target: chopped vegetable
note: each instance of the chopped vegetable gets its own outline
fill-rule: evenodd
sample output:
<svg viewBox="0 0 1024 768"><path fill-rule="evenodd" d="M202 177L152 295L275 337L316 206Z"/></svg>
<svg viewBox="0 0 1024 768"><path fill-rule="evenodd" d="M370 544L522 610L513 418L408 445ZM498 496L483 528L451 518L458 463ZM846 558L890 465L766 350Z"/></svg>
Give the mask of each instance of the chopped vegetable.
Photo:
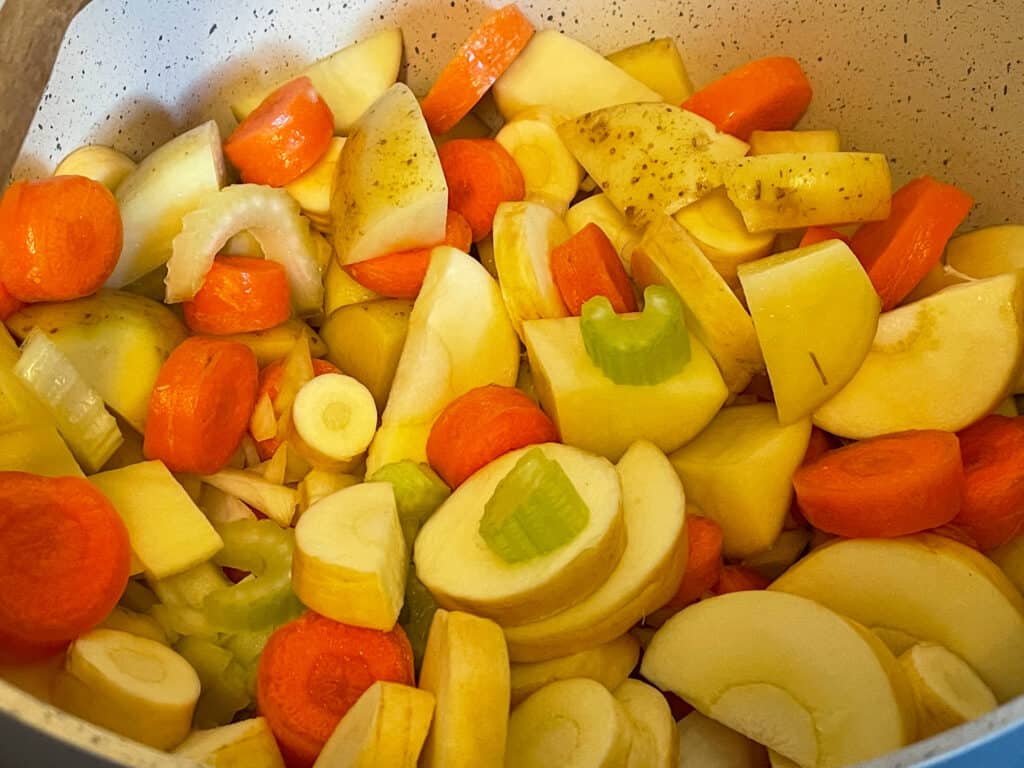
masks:
<svg viewBox="0 0 1024 768"><path fill-rule="evenodd" d="M641 315L630 317L620 317L615 314L609 301L603 295L589 300L583 306L580 327L588 354L607 376L618 384L641 385L654 385L666 380L684 368L690 359L689 337L683 315L682 303L672 289L659 286L650 286L644 291L645 305Z"/></svg>
<svg viewBox="0 0 1024 768"><path fill-rule="evenodd" d="M582 169L557 132L555 120L541 115L520 116L504 125L494 138L509 152L524 177L525 199L546 205L559 215L564 215L577 193L583 174Z"/></svg>
<svg viewBox="0 0 1024 768"><path fill-rule="evenodd" d="M114 193L120 184L138 166L133 160L123 153L111 147L99 145L87 145L78 148L66 156L57 166L54 171L53 176L83 176L100 183Z"/></svg>
<svg viewBox="0 0 1024 768"><path fill-rule="evenodd" d="M437 151L449 189L449 207L462 215L470 225L474 243L483 239L491 232L495 214L500 203L523 200L525 196L525 184L523 176L514 159L502 145L491 139L464 139L446 142Z"/></svg>
<svg viewBox="0 0 1024 768"><path fill-rule="evenodd" d="M806 229L799 242L798 247L802 248L832 239L837 239L849 246L850 244L850 239L837 231L828 227L822 226L811 226Z"/></svg>
<svg viewBox="0 0 1024 768"><path fill-rule="evenodd" d="M0 279L10 296L24 302L61 301L83 297L96 292L111 275L121 253L123 236L122 222L117 203L110 191L100 183L81 176L62 176L36 181L18 181L8 187L0 200Z"/></svg>
<svg viewBox="0 0 1024 768"><path fill-rule="evenodd" d="M224 469L214 474L203 476L202 481L238 498L272 520L280 526L285 527L290 525L295 515L298 498L295 490L286 486L270 482L254 472L235 469Z"/></svg>
<svg viewBox="0 0 1024 768"><path fill-rule="evenodd" d="M285 268L279 263L259 258L241 257L222 257L215 260L207 273L202 286L192 299L184 304L185 321L191 330L201 334L222 335L265 330L276 326L288 319L291 313L290 289Z"/></svg>
<svg viewBox="0 0 1024 768"><path fill-rule="evenodd" d="M8 290L0 282L0 322L6 321L10 317L23 308L25 304L12 296Z"/></svg>
<svg viewBox="0 0 1024 768"><path fill-rule="evenodd" d="M312 167L327 149L334 132L334 118L329 107L321 98L308 77L301 76L282 86L266 97L260 105L240 123L224 145L225 154L238 170L244 182L279 187L292 182Z"/></svg>
<svg viewBox="0 0 1024 768"><path fill-rule="evenodd" d="M196 672L200 681L201 691L193 717L194 727L202 729L230 724L237 713L250 705L251 699L247 690L246 671L231 652L209 641L194 637L184 637L175 646L174 650L184 658Z"/></svg>
<svg viewBox="0 0 1024 768"><path fill-rule="evenodd" d="M751 568L739 565L726 565L721 570L718 581L711 590L715 595L720 595L742 591L766 589L771 581L757 571Z"/></svg>
<svg viewBox="0 0 1024 768"><path fill-rule="evenodd" d="M669 610L677 611L698 600L718 583L723 566L722 555L723 536L721 527L712 520L688 513L687 520L688 558L685 572L675 595L666 606Z"/></svg>
<svg viewBox="0 0 1024 768"><path fill-rule="evenodd" d="M591 223L563 243L552 249L550 257L550 271L570 315L580 315L585 302L596 296L603 296L609 300L614 311L619 314L637 311L636 300L627 274L612 243L597 224Z"/></svg>
<svg viewBox="0 0 1024 768"><path fill-rule="evenodd" d="M0 661L28 661L47 657L63 649L70 641L99 624L115 606L128 580L131 552L126 527L110 502L86 481L78 478L47 478L20 472L0 472Z"/></svg>
<svg viewBox="0 0 1024 768"><path fill-rule="evenodd" d="M315 465L348 462L366 451L375 433L377 425L377 411L373 396L367 388L354 378L336 372L315 376L298 390L292 405L291 421L297 436L296 447L305 458Z"/></svg>
<svg viewBox="0 0 1024 768"><path fill-rule="evenodd" d="M451 492L449 488L429 466L406 460L383 466L367 478L367 482L385 482L392 486L399 517L407 547L411 551L420 527L449 496Z"/></svg>

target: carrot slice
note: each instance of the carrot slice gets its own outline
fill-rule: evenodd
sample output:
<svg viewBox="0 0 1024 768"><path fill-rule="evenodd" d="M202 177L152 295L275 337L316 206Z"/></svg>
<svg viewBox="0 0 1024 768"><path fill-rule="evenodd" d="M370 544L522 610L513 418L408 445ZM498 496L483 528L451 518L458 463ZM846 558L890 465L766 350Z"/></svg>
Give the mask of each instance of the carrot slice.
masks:
<svg viewBox="0 0 1024 768"><path fill-rule="evenodd" d="M326 152L334 132L334 119L329 107L320 96L308 77L301 76L285 84L272 93L247 117L240 123L224 145L225 154L238 170L243 181L277 187L283 186L293 181L310 169Z"/></svg>
<svg viewBox="0 0 1024 768"><path fill-rule="evenodd" d="M272 401L276 400L280 389L280 384L284 374L284 359L282 358L271 363L261 370L258 381L258 389L255 401L258 402L265 395ZM276 452L283 441L275 436L267 439L256 442L257 451L262 461L269 460ZM312 358L313 377L329 373L341 373L340 369L328 361L322 359Z"/></svg>
<svg viewBox="0 0 1024 768"><path fill-rule="evenodd" d="M414 685L413 656L410 644L401 626L397 625L389 632L352 626L332 621L312 611L273 632L260 658L257 676L257 701L260 714L265 717L280 746L289 768L305 768L312 764L341 719L368 687L378 680Z"/></svg>
<svg viewBox="0 0 1024 768"><path fill-rule="evenodd" d="M25 304L12 296L0 282L0 321L5 321L11 316L23 308Z"/></svg>
<svg viewBox="0 0 1024 768"><path fill-rule="evenodd" d="M601 228L592 221L568 240L553 249L550 256L550 267L553 279L571 315L579 316L586 301L595 296L606 296L616 313L637 312L637 303L627 274L614 246Z"/></svg>
<svg viewBox="0 0 1024 768"><path fill-rule="evenodd" d="M823 226L810 226L804 233L798 245L801 248L820 243L828 240L837 239L849 245L851 240L842 234L831 228Z"/></svg>
<svg viewBox="0 0 1024 768"><path fill-rule="evenodd" d="M426 448L428 462L451 488L456 488L475 472L498 457L513 450L534 444L557 441L559 437L556 427L548 416L524 393L514 388L496 385L487 385L469 391L450 403L435 420L429 435Z"/></svg>
<svg viewBox="0 0 1024 768"><path fill-rule="evenodd" d="M720 526L712 520L694 515L687 515L688 558L684 575L675 595L665 607L676 612L697 601L717 583L723 566L722 555L722 547L723 535Z"/></svg>
<svg viewBox="0 0 1024 768"><path fill-rule="evenodd" d="M162 460L172 471L214 474L225 466L238 446L246 430L254 406L258 381L258 367L254 353L242 343L203 337L191 337L175 348L161 368L150 401L145 429L143 451L146 458Z"/></svg>
<svg viewBox="0 0 1024 768"><path fill-rule="evenodd" d="M394 298L415 298L419 293L428 268L433 247L428 247L389 254L346 266L350 275L363 286L383 296ZM438 245L447 245L468 253L472 243L472 231L466 219L456 211L450 209L447 214L445 240Z"/></svg>
<svg viewBox="0 0 1024 768"><path fill-rule="evenodd" d="M492 12L461 46L454 57L447 65L420 105L430 130L436 135L448 132L475 106L486 92L520 54L534 34L534 27L516 6L510 4Z"/></svg>
<svg viewBox="0 0 1024 768"><path fill-rule="evenodd" d="M720 595L743 591L760 590L766 589L771 582L758 572L743 566L729 565L723 567L718 581L711 591L716 595Z"/></svg>
<svg viewBox="0 0 1024 768"><path fill-rule="evenodd" d="M235 256L217 258L205 278L202 286L193 299L184 303L184 318L189 328L198 333L217 335L224 335L265 330L283 323L291 315L290 288L286 271L281 264L266 259Z"/></svg>
<svg viewBox="0 0 1024 768"><path fill-rule="evenodd" d="M113 272L121 252L123 237L122 223L117 202L109 190L100 183L81 176L61 176L37 181L20 181L10 185L0 200L0 281L11 296L23 302L61 301L84 297L96 292Z"/></svg>
<svg viewBox="0 0 1024 768"><path fill-rule="evenodd" d="M1007 417L999 415L990 415L960 432L959 437L965 472L965 489L962 506L952 525L964 532L983 550L992 549L1005 543L1024 531L1024 417Z"/></svg>
<svg viewBox="0 0 1024 768"><path fill-rule="evenodd" d="M899 304L940 260L947 241L969 213L974 201L968 194L954 186L939 182L928 175L913 180L893 194L890 217L883 221L866 223L857 229L850 242L852 249L864 267L882 300L883 312Z"/></svg>
<svg viewBox="0 0 1024 768"><path fill-rule="evenodd" d="M525 183L521 171L508 151L493 139L459 139L447 142L439 148L438 154L449 189L449 206L461 214L471 226L473 243L484 239L491 231L496 210L500 203L508 201L522 201L525 195Z"/></svg>
<svg viewBox="0 0 1024 768"><path fill-rule="evenodd" d="M825 453L820 459L795 470L793 482L800 509L810 523L822 531L846 537L894 537L923 531L949 523L960 511L965 479L959 444L955 434L934 430L920 430L873 438Z"/></svg>
<svg viewBox="0 0 1024 768"><path fill-rule="evenodd" d="M718 129L746 141L753 130L785 130L793 127L809 105L812 95L811 85L797 61L789 57L767 57L752 61L726 74L694 94L682 104L683 108L702 116L714 123Z"/></svg>
<svg viewBox="0 0 1024 768"><path fill-rule="evenodd" d="M0 662L26 662L50 656L64 649L73 639L97 626L116 605L128 581L131 557L127 528L110 502L90 482L74 477L50 478L19 472L0 472Z"/></svg>

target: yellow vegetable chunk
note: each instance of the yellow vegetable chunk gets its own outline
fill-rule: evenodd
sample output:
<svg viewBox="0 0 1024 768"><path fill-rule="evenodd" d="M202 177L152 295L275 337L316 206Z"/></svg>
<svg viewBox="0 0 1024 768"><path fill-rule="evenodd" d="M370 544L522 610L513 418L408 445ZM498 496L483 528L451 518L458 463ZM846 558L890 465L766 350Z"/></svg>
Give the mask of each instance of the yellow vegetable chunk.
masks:
<svg viewBox="0 0 1024 768"><path fill-rule="evenodd" d="M244 344L252 350L256 357L259 365L263 367L286 356L300 339L305 339L309 346L310 354L314 357L325 357L329 351L322 338L306 323L296 318L268 330L222 336L218 338Z"/></svg>
<svg viewBox="0 0 1024 768"><path fill-rule="evenodd" d="M345 141L342 137L333 137L330 142L326 151L312 167L301 176L283 187L299 204L304 214L316 223L326 220L330 223L331 201L336 170Z"/></svg>
<svg viewBox="0 0 1024 768"><path fill-rule="evenodd" d="M669 457L687 492L687 502L698 507L703 514L723 528L723 554L728 558L743 558L769 549L779 536L792 499L792 474L803 460L810 437L811 423L805 418L785 426L779 423L772 404L725 407L698 437Z"/></svg>
<svg viewBox="0 0 1024 768"><path fill-rule="evenodd" d="M752 741L745 736L698 712L694 711L682 718L677 725L679 759L677 768L768 768L768 755L764 747Z"/></svg>
<svg viewBox="0 0 1024 768"><path fill-rule="evenodd" d="M628 679L612 691L615 699L621 704L633 725L632 744L626 768L677 768L679 744L675 721L667 701L660 691L647 684L635 679Z"/></svg>
<svg viewBox="0 0 1024 768"><path fill-rule="evenodd" d="M738 273L766 363L780 423L788 424L808 416L847 384L854 377L870 350L878 324L881 302L869 278L854 253L841 240L829 241L772 256L741 267Z"/></svg>
<svg viewBox="0 0 1024 768"><path fill-rule="evenodd" d="M899 657L899 662L913 691L917 708L918 736L923 739L978 718L999 706L991 690L964 661L940 645L923 643L915 645Z"/></svg>
<svg viewBox="0 0 1024 768"><path fill-rule="evenodd" d="M692 94L693 88L676 44L672 38L660 38L625 48L608 55L608 60L630 75L655 91L669 104L680 104Z"/></svg>
<svg viewBox="0 0 1024 768"><path fill-rule="evenodd" d="M767 579L773 580L783 573L800 558L810 543L812 534L808 528L801 527L790 530L785 530L780 534L771 548L746 558L740 563L745 567L755 570Z"/></svg>
<svg viewBox="0 0 1024 768"><path fill-rule="evenodd" d="M552 443L516 450L497 459L467 479L425 523L416 540L415 561L417 575L442 607L471 611L508 625L520 624L555 613L595 590L612 572L625 546L621 487L613 467L607 460L568 446ZM521 562L506 562L485 543L479 529L486 505L496 488L528 451L537 450L560 465L590 512L586 528L566 544L546 554Z"/></svg>
<svg viewBox="0 0 1024 768"><path fill-rule="evenodd" d="M863 761L902 747L915 737L913 701L893 655L864 629L810 600L775 592L745 591L714 597L689 606L668 621L655 635L642 661L641 674L662 689L679 694L703 714L786 756L805 768L836 768Z"/></svg>
<svg viewBox="0 0 1024 768"><path fill-rule="evenodd" d="M160 461L151 461L93 475L88 480L110 500L124 521L128 531L132 550L150 577L160 579L182 572L207 560L223 547L223 542L205 516L174 477Z"/></svg>
<svg viewBox="0 0 1024 768"><path fill-rule="evenodd" d="M430 692L391 682L377 681L367 689L337 725L314 764L315 768L415 768L428 733L434 709L434 697Z"/></svg>
<svg viewBox="0 0 1024 768"><path fill-rule="evenodd" d="M610 690L614 690L627 679L639 660L640 647L637 641L627 633L608 642L565 656L538 662L519 662L511 664L511 703L514 707L538 690L553 681L580 677L596 680Z"/></svg>
<svg viewBox="0 0 1024 768"><path fill-rule="evenodd" d="M331 258L324 279L325 287L324 310L324 317L328 317L339 308L346 306L377 300L383 297L358 283L344 268L336 258Z"/></svg>
<svg viewBox="0 0 1024 768"><path fill-rule="evenodd" d="M195 731L173 751L175 755L197 761L212 768L286 768L272 732L264 717L256 717L209 730Z"/></svg>
<svg viewBox="0 0 1024 768"><path fill-rule="evenodd" d="M52 424L9 431L0 432L0 471L17 471L53 477L71 476L84 477L82 470L64 441Z"/></svg>
<svg viewBox="0 0 1024 768"><path fill-rule="evenodd" d="M778 154L803 154L840 151L840 137L838 131L830 129L826 130L752 130L749 141L751 155Z"/></svg>
<svg viewBox="0 0 1024 768"><path fill-rule="evenodd" d="M87 145L75 149L60 162L54 171L54 176L75 175L87 177L102 184L114 193L123 180L136 169L137 164L123 153L108 146L94 145Z"/></svg>
<svg viewBox="0 0 1024 768"><path fill-rule="evenodd" d="M559 215L563 215L576 195L582 178L582 170L572 154L565 145L551 122L540 118L525 119L520 117L504 125L494 138L510 153L523 176L525 185L525 200L546 205Z"/></svg>
<svg viewBox="0 0 1024 768"><path fill-rule="evenodd" d="M419 687L433 694L436 701L435 714L419 763L422 768L478 768L502 765L506 747L510 691L508 654L500 628L489 620L467 614L440 609L434 614L419 679Z"/></svg>
<svg viewBox="0 0 1024 768"><path fill-rule="evenodd" d="M972 278L984 278L1019 269L1024 268L1024 225L1000 225L980 229L961 235L950 240L946 247L946 262L949 267Z"/></svg>
<svg viewBox="0 0 1024 768"><path fill-rule="evenodd" d="M157 621L147 614L138 613L118 604L99 626L101 628L117 630L141 637L153 640L165 645L170 645L164 630Z"/></svg>
<svg viewBox="0 0 1024 768"><path fill-rule="evenodd" d="M740 211L750 232L880 220L885 219L890 213L891 178L885 155L847 152L817 152L762 155L738 159L722 171L728 196Z"/></svg>

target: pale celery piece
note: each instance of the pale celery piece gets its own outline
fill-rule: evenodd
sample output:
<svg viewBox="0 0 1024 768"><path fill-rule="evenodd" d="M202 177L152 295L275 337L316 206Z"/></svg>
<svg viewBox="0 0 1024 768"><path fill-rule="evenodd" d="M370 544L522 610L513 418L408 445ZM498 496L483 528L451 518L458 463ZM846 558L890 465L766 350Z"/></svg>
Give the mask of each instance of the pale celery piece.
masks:
<svg viewBox="0 0 1024 768"><path fill-rule="evenodd" d="M383 466L367 478L367 482L386 482L391 484L394 492L399 518L406 544L410 551L421 526L451 494L451 490L428 465L408 460L404 460Z"/></svg>
<svg viewBox="0 0 1024 768"><path fill-rule="evenodd" d="M234 659L231 652L209 641L193 637L184 637L173 648L195 669L201 683L201 692L193 717L193 726L199 729L212 728L230 723L237 712L249 706L252 701L248 690L246 669Z"/></svg>
<svg viewBox="0 0 1024 768"><path fill-rule="evenodd" d="M249 184L230 185L204 197L200 206L182 218L182 230L173 240L173 252L167 263L166 301L171 303L190 300L201 287L216 255L233 236L247 230L259 243L266 258L281 264L287 272L294 309L298 315L314 315L321 311L323 303L323 287L317 238L311 233L309 221L301 216L298 203L284 190Z"/></svg>
<svg viewBox="0 0 1024 768"><path fill-rule="evenodd" d="M202 607L212 625L220 631L229 632L247 631L282 623L298 615L302 609L291 589L291 562L295 536L291 529L283 529L272 521L240 520L221 526L219 530L224 541L224 547L213 559L218 565L249 571L253 576L236 584L214 590L204 597Z"/></svg>
<svg viewBox="0 0 1024 768"><path fill-rule="evenodd" d="M42 330L33 329L24 340L20 358L13 368L14 372L42 401L54 417L58 429L77 459L88 472L95 472L104 464L124 441L114 417L107 411L99 395L80 374L68 358L50 341Z"/></svg>
<svg viewBox="0 0 1024 768"><path fill-rule="evenodd" d="M656 385L672 377L684 368L690 359L689 335L686 328L681 301L672 289L661 286L649 286L645 291L645 305L642 314L630 316L617 316L605 296L596 296L587 301L582 308L581 331L585 347L591 359L611 379L618 384L639 385Z"/></svg>
<svg viewBox="0 0 1024 768"><path fill-rule="evenodd" d="M507 563L519 563L555 551L573 540L589 523L589 510L565 471L557 461L548 458L538 449L533 449L522 456L510 472L498 484L487 504L479 525L480 535L492 551Z"/></svg>
<svg viewBox="0 0 1024 768"><path fill-rule="evenodd" d="M212 626L203 610L203 604L207 595L219 589L229 587L230 583L221 569L209 560L187 571L164 579L149 580L149 585L160 602L150 607L149 612L172 638L176 635L193 635L209 639L217 639L220 633Z"/></svg>

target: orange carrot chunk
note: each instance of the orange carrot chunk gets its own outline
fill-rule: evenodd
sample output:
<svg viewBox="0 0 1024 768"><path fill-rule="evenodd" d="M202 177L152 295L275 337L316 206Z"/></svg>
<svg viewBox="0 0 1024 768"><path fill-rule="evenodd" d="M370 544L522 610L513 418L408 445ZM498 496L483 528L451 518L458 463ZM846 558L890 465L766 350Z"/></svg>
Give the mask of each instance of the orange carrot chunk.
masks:
<svg viewBox="0 0 1024 768"><path fill-rule="evenodd" d="M189 328L198 333L216 335L243 333L269 329L287 320L291 313L290 288L286 271L281 264L261 258L230 256L216 259L205 278L202 286L193 299L184 303L184 317Z"/></svg>
<svg viewBox="0 0 1024 768"><path fill-rule="evenodd" d="M312 765L338 723L368 687L380 680L415 686L412 649L402 628L398 625L388 632L338 623L313 612L309 612L273 632L260 658L257 675L257 703L260 714L266 718L289 768L307 768Z"/></svg>
<svg viewBox="0 0 1024 768"><path fill-rule="evenodd" d="M269 364L259 372L258 389L255 401L259 402L265 394L273 402L278 396L280 389L280 384L284 374L284 360L280 359ZM256 441L257 451L261 459L265 461L273 457L283 441L275 436L261 441ZM339 369L327 360L312 358L313 377L329 373L340 373Z"/></svg>
<svg viewBox="0 0 1024 768"><path fill-rule="evenodd" d="M942 183L928 176L923 176L908 183L893 195L890 217L882 221L866 223L857 229L850 242L852 249L864 267L881 298L884 312L899 304L940 260L947 242L971 210L974 201L969 195L952 185Z"/></svg>
<svg viewBox="0 0 1024 768"><path fill-rule="evenodd" d="M877 437L827 452L816 461L798 468L794 474L793 481L800 510L813 526L823 531L845 537L894 537L923 531L949 523L960 510L965 479L959 444L954 434L935 430L922 430Z"/></svg>
<svg viewBox="0 0 1024 768"><path fill-rule="evenodd" d="M210 474L217 472L227 464L245 434L254 405L258 383L258 367L254 353L242 343L204 337L191 337L174 349L159 371L150 402L145 429L143 451L146 458L162 460L172 471Z"/></svg>
<svg viewBox="0 0 1024 768"><path fill-rule="evenodd" d="M798 61L789 57L768 57L752 61L724 75L693 95L683 103L682 107L711 121L720 130L746 141L753 130L784 130L792 128L804 113L812 98L812 88Z"/></svg>
<svg viewBox="0 0 1024 768"><path fill-rule="evenodd" d="M487 385L469 391L450 403L436 419L429 435L426 447L428 462L453 490L475 472L498 457L516 449L530 445L557 441L559 437L556 427L548 416L524 393L514 388L495 385Z"/></svg>
<svg viewBox="0 0 1024 768"><path fill-rule="evenodd" d="M334 119L330 109L320 96L308 77L302 76L287 83L272 93L247 117L241 122L225 143L224 151L245 182L280 187L292 182L312 167L327 150L334 131Z"/></svg>
<svg viewBox="0 0 1024 768"><path fill-rule="evenodd" d="M73 639L97 626L116 605L129 579L131 553L127 529L111 503L90 482L74 477L50 478L19 472L0 472L0 663L22 663L45 658L63 650Z"/></svg>
<svg viewBox="0 0 1024 768"><path fill-rule="evenodd" d="M829 240L836 239L849 245L850 239L833 229L825 226L811 226L806 229L799 243L798 247L805 247L823 242Z"/></svg>
<svg viewBox="0 0 1024 768"><path fill-rule="evenodd" d="M10 185L0 200L0 281L12 298L23 302L63 301L91 295L101 287L114 270L121 252L123 231L118 205L110 191L100 183L81 176L60 176L37 181L20 181Z"/></svg>
<svg viewBox="0 0 1024 768"><path fill-rule="evenodd" d="M722 557L722 547L723 535L720 526L712 520L694 515L687 515L688 558L684 575L675 596L667 603L666 608L677 611L697 601L717 584L723 566Z"/></svg>
<svg viewBox="0 0 1024 768"><path fill-rule="evenodd" d="M743 566L730 565L723 567L717 583L713 586L712 591L716 596L735 592L767 589L770 581L755 570Z"/></svg>
<svg viewBox="0 0 1024 768"><path fill-rule="evenodd" d="M535 30L529 21L516 6L510 4L492 12L461 46L454 57L447 65L420 105L430 130L436 135L448 132L475 106L486 92L514 61L532 37Z"/></svg>
<svg viewBox="0 0 1024 768"><path fill-rule="evenodd" d="M389 298L415 298L419 293L428 268L433 247L428 247L389 254L349 265L345 268L355 280L368 289ZM437 245L447 245L468 253L472 243L472 231L466 219L456 211L450 209L447 214L445 240Z"/></svg>
<svg viewBox="0 0 1024 768"><path fill-rule="evenodd" d="M500 203L508 201L522 201L525 195L525 184L521 171L508 151L493 139L460 139L447 142L439 148L438 154L449 189L449 206L463 216L471 227L473 242L477 242L485 238L491 231L495 213Z"/></svg>
<svg viewBox="0 0 1024 768"><path fill-rule="evenodd" d="M553 249L550 256L550 267L553 279L570 314L576 316L581 315L583 303L595 296L604 296L608 298L615 313L637 312L637 304L630 281L613 244L598 225L591 222L568 240Z"/></svg>
<svg viewBox="0 0 1024 768"><path fill-rule="evenodd" d="M965 473L965 489L961 510L953 521L953 526L963 531L983 550L991 549L1007 542L1024 531L1024 417L1013 418L999 415L990 415L959 433Z"/></svg>

